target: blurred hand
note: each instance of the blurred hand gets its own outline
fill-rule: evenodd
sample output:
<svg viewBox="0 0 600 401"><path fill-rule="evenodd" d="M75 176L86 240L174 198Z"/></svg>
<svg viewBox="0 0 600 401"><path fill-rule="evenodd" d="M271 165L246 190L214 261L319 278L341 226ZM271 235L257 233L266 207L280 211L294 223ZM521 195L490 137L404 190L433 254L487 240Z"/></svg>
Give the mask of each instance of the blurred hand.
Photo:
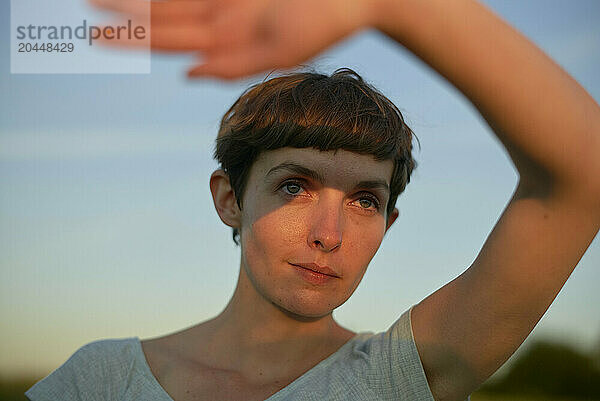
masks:
<svg viewBox="0 0 600 401"><path fill-rule="evenodd" d="M202 59L187 72L190 77L211 76L227 79L234 79L277 68L290 68L309 59L354 31L369 25L370 11L369 0L175 0L157 1L150 1L151 13L151 50L172 52L198 51ZM88 0L94 6L119 13L123 16L147 13L149 1L141 0ZM111 46L132 46L119 41L104 40L104 44Z"/></svg>

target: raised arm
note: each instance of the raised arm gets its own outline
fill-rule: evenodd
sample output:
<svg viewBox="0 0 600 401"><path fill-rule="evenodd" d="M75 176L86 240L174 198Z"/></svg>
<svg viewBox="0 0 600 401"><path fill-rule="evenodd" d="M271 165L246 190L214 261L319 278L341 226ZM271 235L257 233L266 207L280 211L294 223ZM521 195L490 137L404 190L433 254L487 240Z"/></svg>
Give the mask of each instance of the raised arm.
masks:
<svg viewBox="0 0 600 401"><path fill-rule="evenodd" d="M600 110L592 98L568 75L533 44L477 2L468 0L384 0L386 12L381 14L377 23L381 30L408 48L450 81L474 104L506 148L519 173L519 184L513 196L476 259L463 274L422 301L413 311L413 325L416 341L431 388L437 400L462 400L502 365L528 335L550 305L600 228Z"/></svg>
<svg viewBox="0 0 600 401"><path fill-rule="evenodd" d="M413 311L413 327L417 345L435 400L461 400L474 390L505 362L528 335L552 302L600 228L600 108L576 82L534 45L482 5L472 0L225 0L179 1L171 0L152 3L152 46L155 50L178 51L202 51L205 61L189 71L190 76L209 76L232 79L274 68L290 67L304 61L354 31L371 26L377 28L409 49L452 83L473 103L505 146L519 173L519 184L513 196L476 259L464 273L422 301ZM135 4L138 0L93 0L104 7L122 7L123 2Z"/></svg>

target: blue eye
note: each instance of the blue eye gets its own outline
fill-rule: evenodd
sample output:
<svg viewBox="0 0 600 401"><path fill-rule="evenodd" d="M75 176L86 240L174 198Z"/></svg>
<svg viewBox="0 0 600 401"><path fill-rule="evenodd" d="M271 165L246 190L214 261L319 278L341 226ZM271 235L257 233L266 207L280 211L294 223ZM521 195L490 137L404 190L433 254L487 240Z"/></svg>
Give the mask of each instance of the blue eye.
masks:
<svg viewBox="0 0 600 401"><path fill-rule="evenodd" d="M301 183L297 181L288 181L284 183L283 183L280 188L284 188L287 193L291 195L296 195L302 191L303 187Z"/></svg>
<svg viewBox="0 0 600 401"><path fill-rule="evenodd" d="M360 209L367 211L379 211L381 207L379 200L376 196L368 192L363 192L365 193L360 193L358 197L355 202L358 201L360 205ZM283 190L285 194L291 197L295 197L301 194L305 189L305 183L296 179L297 180L288 180L282 183L278 188L278 190Z"/></svg>

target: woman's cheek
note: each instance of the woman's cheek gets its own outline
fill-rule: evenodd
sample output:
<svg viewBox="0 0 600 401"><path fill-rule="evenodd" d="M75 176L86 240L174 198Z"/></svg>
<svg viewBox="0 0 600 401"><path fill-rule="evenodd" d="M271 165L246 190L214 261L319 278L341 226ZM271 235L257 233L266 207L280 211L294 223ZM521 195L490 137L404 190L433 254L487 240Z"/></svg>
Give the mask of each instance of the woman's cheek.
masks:
<svg viewBox="0 0 600 401"><path fill-rule="evenodd" d="M270 215L266 215L264 221L260 222L260 228L264 233L264 235L271 238L274 244L279 243L283 245L298 245L302 243L302 238L306 231L306 226L307 222L301 213L278 209L280 210L273 211Z"/></svg>
<svg viewBox="0 0 600 401"><path fill-rule="evenodd" d="M357 220L353 221L352 232L346 232L345 241L349 248L355 250L360 249L364 255L369 260L373 257L380 245L383 239L385 231L381 222L374 219L370 221L364 221Z"/></svg>

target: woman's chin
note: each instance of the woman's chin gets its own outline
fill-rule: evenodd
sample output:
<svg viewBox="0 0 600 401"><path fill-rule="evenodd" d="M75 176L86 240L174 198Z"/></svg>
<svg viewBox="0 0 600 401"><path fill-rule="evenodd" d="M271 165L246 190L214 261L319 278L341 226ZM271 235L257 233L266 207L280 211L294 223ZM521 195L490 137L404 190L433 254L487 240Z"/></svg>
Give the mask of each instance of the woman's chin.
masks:
<svg viewBox="0 0 600 401"><path fill-rule="evenodd" d="M311 299L295 299L288 302L284 302L275 305L289 316L297 320L306 321L311 321L318 320L326 316L330 315L336 306L322 301Z"/></svg>

